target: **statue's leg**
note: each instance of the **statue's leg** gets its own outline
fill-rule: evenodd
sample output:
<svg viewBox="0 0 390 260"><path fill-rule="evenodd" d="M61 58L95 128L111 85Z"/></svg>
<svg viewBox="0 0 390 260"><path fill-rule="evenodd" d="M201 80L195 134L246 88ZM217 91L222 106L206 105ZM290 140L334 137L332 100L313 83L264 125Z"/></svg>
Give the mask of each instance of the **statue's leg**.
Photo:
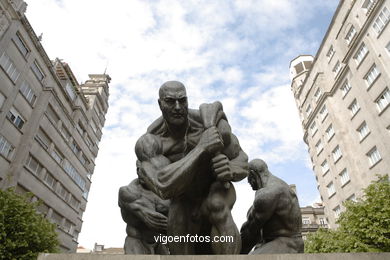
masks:
<svg viewBox="0 0 390 260"><path fill-rule="evenodd" d="M198 225L192 221L191 210L196 205L184 199L174 199L171 203L169 211L167 235L172 237L177 236L182 236L180 242L170 242L168 245L170 254L175 255L185 255L196 254L195 249L195 244L190 242L186 243L183 239L189 234L195 234L199 229Z"/></svg>
<svg viewBox="0 0 390 260"><path fill-rule="evenodd" d="M210 235L212 242L217 236L219 240L224 240L224 242L214 242L210 243L214 254L239 254L241 249L241 239L239 231L231 215L231 211L236 199L236 195L234 187L231 183L227 190L222 183L217 181L211 185L209 194L202 208L204 216L207 216L212 226Z"/></svg>
<svg viewBox="0 0 390 260"><path fill-rule="evenodd" d="M252 252L249 254L273 254L294 253L303 253L303 241L301 238L279 237L262 245L258 247Z"/></svg>
<svg viewBox="0 0 390 260"><path fill-rule="evenodd" d="M124 248L125 254L152 254L151 250L144 245L140 239L134 238L130 236L127 236L125 240Z"/></svg>

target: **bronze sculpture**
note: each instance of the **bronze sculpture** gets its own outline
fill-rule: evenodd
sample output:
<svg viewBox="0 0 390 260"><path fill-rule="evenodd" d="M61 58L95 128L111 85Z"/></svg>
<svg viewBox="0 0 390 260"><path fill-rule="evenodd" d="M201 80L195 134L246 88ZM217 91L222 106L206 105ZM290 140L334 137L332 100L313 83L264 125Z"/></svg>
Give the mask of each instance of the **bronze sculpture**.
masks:
<svg viewBox="0 0 390 260"><path fill-rule="evenodd" d="M163 115L149 126L146 134L140 137L135 148L137 157L140 162L140 175L147 187L164 199L171 199L171 203L168 220L167 234L173 236L208 236L212 237L225 235L234 237L234 242L226 243L199 242L169 243L170 254L234 254L239 253L241 244L239 232L230 214L236 198L234 186L229 183L233 181L239 181L246 177L248 169L247 156L241 149L237 139L232 133L220 103L204 104L198 110L188 109L186 90L182 83L175 81L165 82L160 88L158 102Z"/></svg>
<svg viewBox="0 0 390 260"><path fill-rule="evenodd" d="M252 254L287 253L303 253L304 245L301 234L302 220L300 209L297 197L294 191L286 183L269 172L267 164L263 160L255 159L249 162L250 171L248 178L248 182L256 192L253 205L249 210L247 216L247 221L241 226L242 247L241 254L248 254L255 245Z"/></svg>

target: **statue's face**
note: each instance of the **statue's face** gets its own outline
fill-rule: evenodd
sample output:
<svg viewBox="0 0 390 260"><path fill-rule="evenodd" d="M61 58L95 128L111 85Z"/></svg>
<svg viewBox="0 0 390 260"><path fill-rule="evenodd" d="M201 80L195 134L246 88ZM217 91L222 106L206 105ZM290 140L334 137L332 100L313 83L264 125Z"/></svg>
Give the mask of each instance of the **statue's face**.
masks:
<svg viewBox="0 0 390 260"><path fill-rule="evenodd" d="M262 184L261 179L259 175L255 170L250 168L250 169L248 177L248 181L251 186L253 190L258 190L258 189L262 188Z"/></svg>
<svg viewBox="0 0 390 260"><path fill-rule="evenodd" d="M158 102L164 118L169 124L178 126L182 125L187 122L188 110L188 105L185 87L181 85L166 85L163 89Z"/></svg>

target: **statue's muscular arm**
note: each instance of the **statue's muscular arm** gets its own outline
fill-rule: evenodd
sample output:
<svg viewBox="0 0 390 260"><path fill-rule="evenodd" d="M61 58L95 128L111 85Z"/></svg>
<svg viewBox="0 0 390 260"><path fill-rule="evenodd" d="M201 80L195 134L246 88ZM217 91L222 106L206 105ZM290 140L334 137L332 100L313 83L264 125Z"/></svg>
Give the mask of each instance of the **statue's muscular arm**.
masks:
<svg viewBox="0 0 390 260"><path fill-rule="evenodd" d="M169 159L162 154L162 144L159 136L148 134L142 135L137 142L135 150L138 158L141 162L140 170L140 174L148 187L162 198L165 199L169 199L182 194L191 183L203 156L207 153L214 153L223 148L222 141L216 127L213 127L208 129L203 133L197 146L192 150L183 158L175 162L170 162Z"/></svg>
<svg viewBox="0 0 390 260"><path fill-rule="evenodd" d="M259 240L261 235L261 231L265 223L271 218L275 211L278 203L278 199L280 192L275 189L267 187L257 191L255 197L253 205L249 210L247 216L247 220L242 226L240 231L242 240L242 247L241 254L248 254L253 247Z"/></svg>
<svg viewBox="0 0 390 260"><path fill-rule="evenodd" d="M279 200L280 194L281 194L277 187L266 187L257 191L256 193L252 211L248 215L248 221L251 228L262 228L267 221L273 216L277 208Z"/></svg>
<svg viewBox="0 0 390 260"><path fill-rule="evenodd" d="M224 148L221 154L217 155L212 159L214 171L217 175L217 179L221 181L239 181L247 177L249 168L248 161L248 157L245 152L241 148L239 142L236 136L232 133L229 125L226 120L222 119L218 124L218 129L221 135L224 142Z"/></svg>
<svg viewBox="0 0 390 260"><path fill-rule="evenodd" d="M119 198L118 203L122 211L122 214L127 214L130 212L135 215L138 219L146 224L150 228L156 230L165 231L167 227L167 217L160 213L156 212L155 208L147 199L142 191L142 188L140 188L140 185L137 180L135 180L127 186L121 187L119 190Z"/></svg>

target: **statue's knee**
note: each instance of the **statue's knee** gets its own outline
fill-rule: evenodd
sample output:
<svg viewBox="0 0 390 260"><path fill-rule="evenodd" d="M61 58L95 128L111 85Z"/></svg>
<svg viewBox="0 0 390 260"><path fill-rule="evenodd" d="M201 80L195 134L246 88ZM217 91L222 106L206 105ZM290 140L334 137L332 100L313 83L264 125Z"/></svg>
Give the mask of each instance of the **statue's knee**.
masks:
<svg viewBox="0 0 390 260"><path fill-rule="evenodd" d="M217 223L225 221L228 215L228 210L229 210L224 199L218 196L214 196L216 197L209 198L208 203L209 218L211 223Z"/></svg>

